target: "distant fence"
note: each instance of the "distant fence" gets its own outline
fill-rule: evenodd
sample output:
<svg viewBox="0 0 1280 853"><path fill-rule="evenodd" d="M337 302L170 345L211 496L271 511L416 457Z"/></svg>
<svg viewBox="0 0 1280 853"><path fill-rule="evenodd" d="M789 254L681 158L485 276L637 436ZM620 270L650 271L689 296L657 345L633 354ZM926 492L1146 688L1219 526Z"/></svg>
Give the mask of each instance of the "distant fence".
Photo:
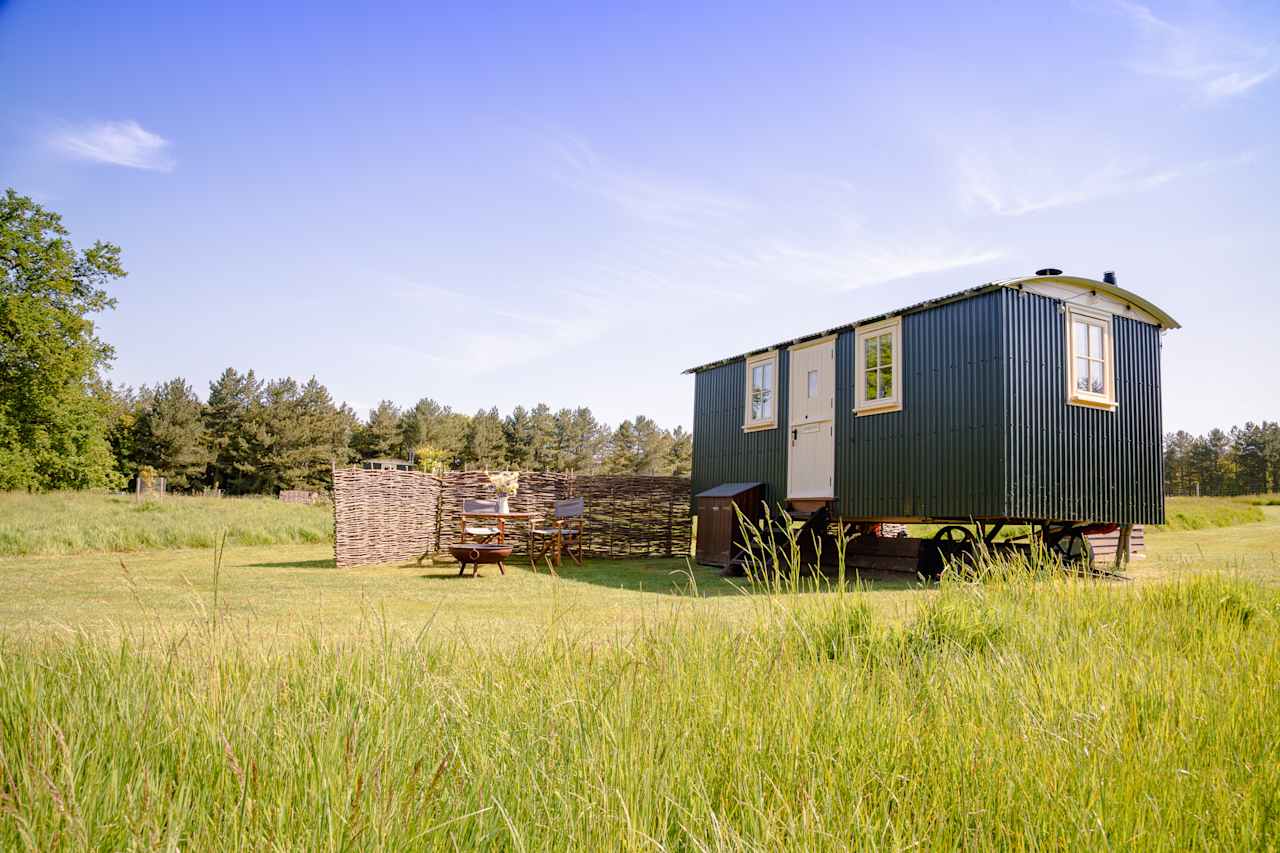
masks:
<svg viewBox="0 0 1280 853"><path fill-rule="evenodd" d="M335 559L338 566L406 561L427 553L438 553L461 539L461 507L466 498L495 498L493 487L483 472L450 472L440 475L409 471L344 468L334 471ZM582 495L585 503L583 549L586 556L608 558L683 555L691 548L691 485L688 478L530 473L520 475L518 493L510 499L511 512L533 512L545 519L550 517L556 500ZM526 525L508 521L506 541L513 544L516 554L527 554Z"/></svg>
<svg viewBox="0 0 1280 853"><path fill-rule="evenodd" d="M294 503L313 504L321 499L320 493L312 490L283 490L279 492L279 500L288 503Z"/></svg>

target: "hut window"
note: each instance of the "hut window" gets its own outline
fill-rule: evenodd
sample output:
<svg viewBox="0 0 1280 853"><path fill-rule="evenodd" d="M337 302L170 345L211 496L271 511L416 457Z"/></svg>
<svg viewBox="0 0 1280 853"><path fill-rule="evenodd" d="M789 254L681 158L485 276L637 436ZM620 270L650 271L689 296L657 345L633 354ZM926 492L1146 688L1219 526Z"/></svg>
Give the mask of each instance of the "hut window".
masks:
<svg viewBox="0 0 1280 853"><path fill-rule="evenodd" d="M901 317L857 329L855 357L856 410L859 415L896 411L902 409L901 400L902 363L901 342L902 338Z"/></svg>
<svg viewBox="0 0 1280 853"><path fill-rule="evenodd" d="M1114 371L1114 347L1112 337L1112 321L1109 314L1084 310L1074 305L1067 308L1068 384L1068 398L1071 403L1114 410L1116 403Z"/></svg>
<svg viewBox="0 0 1280 853"><path fill-rule="evenodd" d="M746 364L746 389L744 430L766 429L775 427L777 422L776 407L778 360L776 350L747 358Z"/></svg>

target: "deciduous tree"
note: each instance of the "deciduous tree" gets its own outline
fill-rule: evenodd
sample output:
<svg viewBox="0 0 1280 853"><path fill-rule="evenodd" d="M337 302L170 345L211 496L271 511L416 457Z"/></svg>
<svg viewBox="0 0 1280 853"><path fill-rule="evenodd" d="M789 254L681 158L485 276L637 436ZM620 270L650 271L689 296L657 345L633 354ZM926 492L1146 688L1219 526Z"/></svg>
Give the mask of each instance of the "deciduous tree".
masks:
<svg viewBox="0 0 1280 853"><path fill-rule="evenodd" d="M117 246L101 242L77 253L59 216L9 188L0 199L0 489L54 489L116 485L120 482L106 434L110 411L93 387L98 373L112 358L112 349L97 337L92 317L116 304L105 289L108 283L125 275Z"/></svg>

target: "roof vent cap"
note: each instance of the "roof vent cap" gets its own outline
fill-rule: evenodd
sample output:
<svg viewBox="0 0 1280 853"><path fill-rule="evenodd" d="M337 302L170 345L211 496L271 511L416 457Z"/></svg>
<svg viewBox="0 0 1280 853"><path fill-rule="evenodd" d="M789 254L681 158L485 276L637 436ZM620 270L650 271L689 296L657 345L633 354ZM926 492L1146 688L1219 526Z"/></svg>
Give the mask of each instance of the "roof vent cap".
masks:
<svg viewBox="0 0 1280 853"><path fill-rule="evenodd" d="M1117 284L1117 280L1115 271L1105 271L1103 274L1103 282L1109 285L1115 286Z"/></svg>
<svg viewBox="0 0 1280 853"><path fill-rule="evenodd" d="M1035 271L1037 276L1056 276L1062 274L1062 270L1054 268L1046 268Z"/></svg>

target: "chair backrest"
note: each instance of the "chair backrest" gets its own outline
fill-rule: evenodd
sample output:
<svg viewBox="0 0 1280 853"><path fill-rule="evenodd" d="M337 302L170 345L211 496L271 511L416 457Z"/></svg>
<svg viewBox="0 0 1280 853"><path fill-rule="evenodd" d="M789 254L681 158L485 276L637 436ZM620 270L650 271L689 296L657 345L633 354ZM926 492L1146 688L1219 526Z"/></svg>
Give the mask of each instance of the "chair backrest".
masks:
<svg viewBox="0 0 1280 853"><path fill-rule="evenodd" d="M583 497L578 497L555 501L554 514L556 518L574 518L582 516L585 510L585 506Z"/></svg>
<svg viewBox="0 0 1280 853"><path fill-rule="evenodd" d="M497 501L485 499L464 499L463 504L463 512L467 513L474 512L497 512Z"/></svg>

